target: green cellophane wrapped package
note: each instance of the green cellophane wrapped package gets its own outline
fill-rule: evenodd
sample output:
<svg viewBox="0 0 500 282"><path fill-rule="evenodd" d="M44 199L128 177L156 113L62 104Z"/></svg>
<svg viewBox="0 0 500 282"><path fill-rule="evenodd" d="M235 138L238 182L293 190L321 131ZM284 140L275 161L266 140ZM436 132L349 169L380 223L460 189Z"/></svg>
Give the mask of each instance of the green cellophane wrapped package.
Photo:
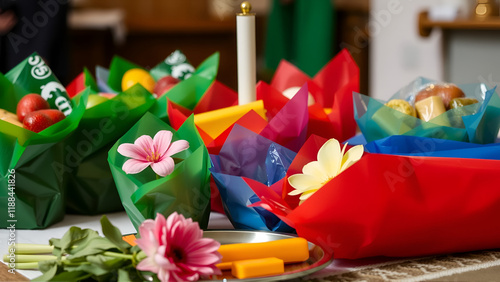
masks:
<svg viewBox="0 0 500 282"><path fill-rule="evenodd" d="M70 105L71 113L63 120L38 133L33 132L0 119L0 191L0 205L4 210L0 214L1 228L12 227L12 223L18 229L32 229L45 228L54 223L60 221L64 217L65 201L64 185L67 180L67 174L56 169L64 160L62 141L70 135L77 127L83 115L88 95L88 90ZM25 77L22 83L18 80L14 84L0 73L0 101L2 101L2 108L15 113L17 103L23 96L35 90L28 87L40 82L34 78ZM45 82L45 88L60 82L49 77ZM22 73L26 73L26 68L32 68L26 61L20 64L25 68L19 67ZM60 94L56 91L49 94L56 96Z"/></svg>
<svg viewBox="0 0 500 282"><path fill-rule="evenodd" d="M163 77L169 75L177 79L182 80L186 79L191 76L195 69L189 62L184 54L180 50L176 50L161 62L151 69L150 73L156 81L157 81Z"/></svg>
<svg viewBox="0 0 500 282"><path fill-rule="evenodd" d="M108 79L107 83L110 88L117 93L122 92L122 79L124 75L128 70L137 68L144 69L140 66L125 59L119 56L115 55L112 59L110 66Z"/></svg>
<svg viewBox="0 0 500 282"><path fill-rule="evenodd" d="M219 62L219 53L215 53L206 59L198 66L193 74L188 78L180 82L163 95L158 98L158 102L152 109L152 113L166 121L168 120L167 107L167 99L192 111L215 80L217 75Z"/></svg>
<svg viewBox="0 0 500 282"><path fill-rule="evenodd" d="M126 91L120 93L111 99L87 109L84 114L79 126L65 143L65 159L64 166L59 168L69 173L67 185L67 209L68 213L74 213L91 215L123 210L122 206L107 160L107 153L117 140L124 134L149 110L156 100L142 85L137 84Z"/></svg>
<svg viewBox="0 0 500 282"><path fill-rule="evenodd" d="M5 77L15 85L21 88L28 93L38 93L46 100L47 100L51 108L61 110L66 116L70 114L73 107L65 88L54 75L49 67L37 53L34 53L19 64L8 72Z"/></svg>
<svg viewBox="0 0 500 282"><path fill-rule="evenodd" d="M167 99L188 109L192 110L198 103L216 78L219 64L219 53L214 53L206 59L195 69L193 73L188 76L183 76L179 83L178 83L167 92L161 96L157 99L157 103L149 110L155 115L164 121L168 122L167 107ZM116 55L112 61L110 66L108 79L107 83L110 88L117 92L121 92L122 77L128 70L141 67ZM149 72L155 79L159 79L163 75L168 75L169 68L164 63L160 63Z"/></svg>
<svg viewBox="0 0 500 282"><path fill-rule="evenodd" d="M208 152L194 124L194 117L192 116L176 131L151 113L147 113L109 150L108 161L123 205L136 230L145 219L155 218L156 214L160 213L166 216L176 211L198 222L201 228L207 228L210 210L210 189L209 185L210 173L210 162ZM137 174L127 174L121 169L127 158L117 152L118 145L125 143L134 143L136 139L143 135L153 136L161 130L170 130L173 134L172 142L179 140L185 140L189 142L189 148L174 155L173 158L177 160L173 173L164 177L157 177L150 167Z"/></svg>

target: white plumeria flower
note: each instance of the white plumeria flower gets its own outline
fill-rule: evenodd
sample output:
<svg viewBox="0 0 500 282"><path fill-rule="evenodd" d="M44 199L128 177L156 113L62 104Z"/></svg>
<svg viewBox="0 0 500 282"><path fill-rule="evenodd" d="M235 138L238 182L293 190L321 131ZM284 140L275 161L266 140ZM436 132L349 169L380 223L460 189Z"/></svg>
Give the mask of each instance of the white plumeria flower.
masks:
<svg viewBox="0 0 500 282"><path fill-rule="evenodd" d="M358 145L351 148L344 154L347 144L347 142L341 150L340 143L335 139L330 139L318 150L317 160L306 164L302 169L302 174L296 174L289 177L288 182L295 190L290 192L289 195L300 195L300 205L329 181L356 162L362 157L364 150L362 145Z"/></svg>

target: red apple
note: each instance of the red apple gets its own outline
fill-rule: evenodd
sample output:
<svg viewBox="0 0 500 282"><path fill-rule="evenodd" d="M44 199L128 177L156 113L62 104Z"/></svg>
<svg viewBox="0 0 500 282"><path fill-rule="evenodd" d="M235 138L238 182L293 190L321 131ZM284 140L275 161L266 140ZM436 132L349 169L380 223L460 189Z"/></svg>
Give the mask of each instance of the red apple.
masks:
<svg viewBox="0 0 500 282"><path fill-rule="evenodd" d="M26 116L23 121L24 128L25 128L32 131L37 133L45 129L53 124L53 122L51 118L47 115L43 113L37 112L39 111L35 111L26 115Z"/></svg>
<svg viewBox="0 0 500 282"><path fill-rule="evenodd" d="M20 122L23 122L25 116L31 112L44 109L48 109L50 108L49 103L38 94L29 94L25 96L18 102L16 111L18 118Z"/></svg>
<svg viewBox="0 0 500 282"><path fill-rule="evenodd" d="M66 117L62 111L54 109L44 109L46 110L42 110L36 111L48 116L53 122L54 124L62 120Z"/></svg>
<svg viewBox="0 0 500 282"><path fill-rule="evenodd" d="M37 133L58 122L65 118L65 115L61 111L53 109L45 109L31 112L26 115L23 121L23 126L27 129Z"/></svg>
<svg viewBox="0 0 500 282"><path fill-rule="evenodd" d="M166 93L171 88L181 81L171 76L165 76L163 77L157 81L156 85L155 85L153 93L157 95L157 97L159 97Z"/></svg>

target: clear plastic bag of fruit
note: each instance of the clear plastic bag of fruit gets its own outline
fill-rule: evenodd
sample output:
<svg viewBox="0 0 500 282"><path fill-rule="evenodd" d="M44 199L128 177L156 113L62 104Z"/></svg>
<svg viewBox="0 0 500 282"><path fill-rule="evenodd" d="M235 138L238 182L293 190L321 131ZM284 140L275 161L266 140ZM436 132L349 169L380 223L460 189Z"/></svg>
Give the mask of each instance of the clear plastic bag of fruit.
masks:
<svg viewBox="0 0 500 282"><path fill-rule="evenodd" d="M4 76L0 74L0 97L2 112L2 116L9 115L7 119L0 119L0 147L2 152L0 156L0 200L6 211L0 214L1 228L5 228L13 225L18 229L31 229L44 228L63 219L65 211L65 191L64 186L68 174L55 168L64 163L64 150L62 141L70 135L77 127L84 113L88 92L84 92L78 99L71 101L60 83L40 57L35 53L27 58ZM44 99L49 102L44 105L27 111L22 124L16 112L20 103L19 111L25 110L29 104L43 104ZM55 111L63 115L62 120L56 122L51 115L46 113ZM26 99L33 100L26 103Z"/></svg>
<svg viewBox="0 0 500 282"><path fill-rule="evenodd" d="M489 88L484 84L463 84L455 85L443 83L424 78L418 78L397 92L386 103L358 93L353 94L355 117L357 123L363 135L368 142L394 135L401 135L427 137L484 144L495 142L500 126L500 98L493 88ZM459 98L452 89L462 90ZM446 95L441 95L440 88L447 90Z"/></svg>

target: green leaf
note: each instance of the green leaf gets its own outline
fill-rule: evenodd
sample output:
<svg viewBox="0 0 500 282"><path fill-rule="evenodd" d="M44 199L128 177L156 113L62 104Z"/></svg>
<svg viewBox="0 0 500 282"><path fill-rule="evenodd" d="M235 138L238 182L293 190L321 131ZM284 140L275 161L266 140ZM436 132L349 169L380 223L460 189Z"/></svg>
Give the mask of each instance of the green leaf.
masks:
<svg viewBox="0 0 500 282"><path fill-rule="evenodd" d="M49 241L50 245L54 246L56 248L61 248L61 243L59 238L51 238Z"/></svg>
<svg viewBox="0 0 500 282"><path fill-rule="evenodd" d="M44 272L44 273L51 269L54 265L58 265L59 264L57 260L43 260L45 261L40 261L38 262L39 266L39 271Z"/></svg>
<svg viewBox="0 0 500 282"><path fill-rule="evenodd" d="M52 238L49 240L49 244L53 246L54 246L54 248L52 252L55 256L61 257L62 253L61 246L61 240L58 238Z"/></svg>
<svg viewBox="0 0 500 282"><path fill-rule="evenodd" d="M118 272L118 282L124 282L133 281L130 276L129 273L130 275L129 271L128 271L124 269L119 269Z"/></svg>
<svg viewBox="0 0 500 282"><path fill-rule="evenodd" d="M93 264L109 271L109 270L116 269L127 263L127 259L113 257L102 255L97 255L93 256L89 256L87 257L87 261Z"/></svg>
<svg viewBox="0 0 500 282"><path fill-rule="evenodd" d="M148 271L139 271L135 270L135 274L133 270L129 275L136 275L137 279L132 281L148 281L157 282L161 282L158 278L156 274L152 272Z"/></svg>
<svg viewBox="0 0 500 282"><path fill-rule="evenodd" d="M60 241L61 247L62 252L70 254L73 246L83 245L94 238L100 237L97 231L89 229L82 229L78 227L72 226L69 231L64 234Z"/></svg>
<svg viewBox="0 0 500 282"><path fill-rule="evenodd" d="M58 281L73 282L81 281L92 276L91 274L84 271L70 271L72 272L65 271L67 272L62 272L53 277L51 280L45 280L48 281Z"/></svg>
<svg viewBox="0 0 500 282"><path fill-rule="evenodd" d="M119 229L112 225L108 218L104 215L103 217L102 215L101 221L102 231L106 238L114 244L121 250L125 253L128 253L131 246L131 245L126 242L122 239L122 234Z"/></svg>
<svg viewBox="0 0 500 282"><path fill-rule="evenodd" d="M93 275L100 276L105 275L109 273L109 270L103 268L92 264L87 262L87 263L75 265L76 266L67 266L64 268L65 272L85 272ZM60 280L63 281L65 280Z"/></svg>
<svg viewBox="0 0 500 282"><path fill-rule="evenodd" d="M142 251L142 249L137 245L133 246L130 250L132 253L133 251L133 253Z"/></svg>
<svg viewBox="0 0 500 282"><path fill-rule="evenodd" d="M33 281L49 281L57 274L58 270L58 264L53 261L45 261L39 263L39 269L44 273L40 276L32 280Z"/></svg>
<svg viewBox="0 0 500 282"><path fill-rule="evenodd" d="M161 282L157 275L153 273L151 273L151 277L154 279L151 281L156 282Z"/></svg>
<svg viewBox="0 0 500 282"><path fill-rule="evenodd" d="M96 237L89 240L83 245L79 246L73 250L72 249L71 255L67 258L72 260L77 258L81 258L86 256L99 254L105 251L109 250L116 249L116 245L111 242L106 238L102 237Z"/></svg>
<svg viewBox="0 0 500 282"><path fill-rule="evenodd" d="M117 280L117 272L115 271L116 272L106 274L106 275L97 276L91 277L97 282L116 282ZM131 281L133 281L132 279Z"/></svg>

